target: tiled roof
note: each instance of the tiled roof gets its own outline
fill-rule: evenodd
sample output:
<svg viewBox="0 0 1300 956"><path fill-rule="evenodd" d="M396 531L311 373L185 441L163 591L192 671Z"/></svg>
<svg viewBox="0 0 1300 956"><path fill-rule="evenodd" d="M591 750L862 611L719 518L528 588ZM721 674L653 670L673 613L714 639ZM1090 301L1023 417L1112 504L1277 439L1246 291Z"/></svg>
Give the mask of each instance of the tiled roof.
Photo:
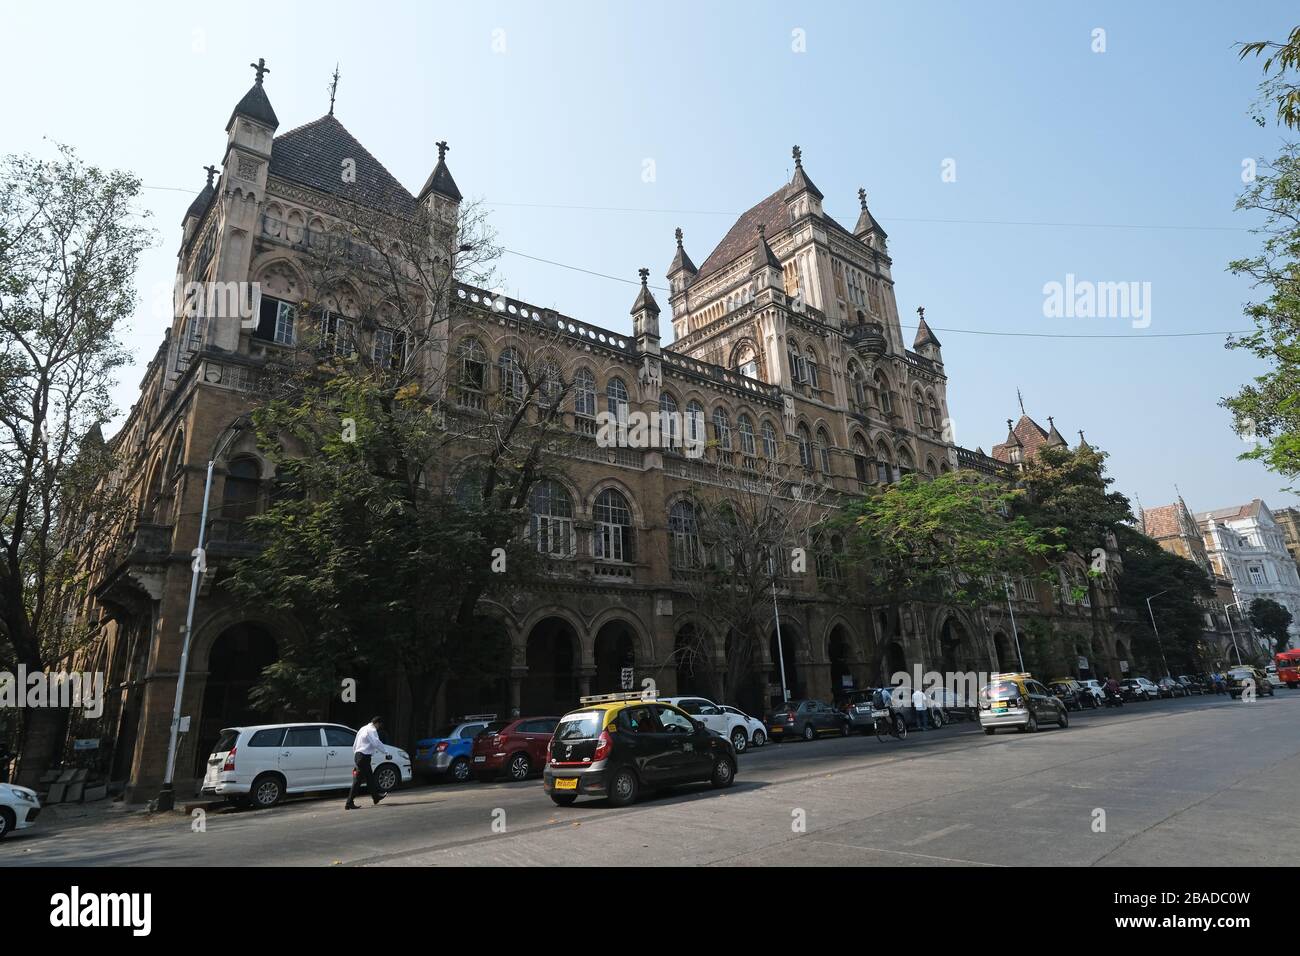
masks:
<svg viewBox="0 0 1300 956"><path fill-rule="evenodd" d="M1022 415L1011 431L1009 438L1013 437L1023 450L1022 459L1026 461L1033 457L1041 446L1047 443L1049 436L1039 425L1026 415ZM1010 440L993 446L991 456L1003 462L1010 462L1010 448L1014 446Z"/></svg>
<svg viewBox="0 0 1300 956"><path fill-rule="evenodd" d="M1141 509L1141 519L1144 532L1147 536L1157 540L1178 536L1180 534L1179 507L1176 503L1163 506Z"/></svg>
<svg viewBox="0 0 1300 956"><path fill-rule="evenodd" d="M417 205L414 198L365 147L360 144L333 115L327 115L275 138L272 148L270 174L314 189L400 215L413 215ZM344 182L341 174L346 159L355 162L355 182Z"/></svg>
<svg viewBox="0 0 1300 956"><path fill-rule="evenodd" d="M1245 505L1235 506L1198 513L1196 517L1198 521L1203 521L1208 519L1218 521L1226 521L1249 517L1258 517L1262 500L1257 498Z"/></svg>
<svg viewBox="0 0 1300 956"><path fill-rule="evenodd" d="M786 210L785 199L790 193L791 185L787 184L742 214L719 243L699 267L698 275L701 279L721 270L741 256L754 253L755 249L754 235L759 225L763 225L769 242L789 226L788 214ZM841 224L830 216L823 213L819 218L825 224L851 238L857 238Z"/></svg>

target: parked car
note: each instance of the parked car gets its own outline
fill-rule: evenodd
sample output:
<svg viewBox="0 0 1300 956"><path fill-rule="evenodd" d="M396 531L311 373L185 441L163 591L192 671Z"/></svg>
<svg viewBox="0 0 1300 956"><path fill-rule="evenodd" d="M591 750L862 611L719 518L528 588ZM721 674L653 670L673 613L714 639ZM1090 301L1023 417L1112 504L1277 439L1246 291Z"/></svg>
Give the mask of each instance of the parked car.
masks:
<svg viewBox="0 0 1300 956"><path fill-rule="evenodd" d="M559 717L533 717L491 722L472 739L471 754L474 774L481 782L495 779L504 774L511 781L523 781L544 766L550 739L559 721Z"/></svg>
<svg viewBox="0 0 1300 956"><path fill-rule="evenodd" d="M690 697L667 697L658 699L680 708L693 718L701 722L710 730L730 740L737 754L744 752L750 739L750 731L746 722L741 717L730 713L722 706L706 698L695 696Z"/></svg>
<svg viewBox="0 0 1300 956"><path fill-rule="evenodd" d="M729 740L713 732L679 708L662 701L645 701L637 694L612 694L580 698L581 709L563 715L553 736L543 776L544 790L556 805L571 806L582 795L605 797L614 806L632 804L643 791L693 782L707 782L717 789L731 786L737 770L737 758Z"/></svg>
<svg viewBox="0 0 1300 956"><path fill-rule="evenodd" d="M1263 670L1270 684L1274 687L1281 687L1283 682L1279 675L1278 666L1274 663L1268 663Z"/></svg>
<svg viewBox="0 0 1300 956"><path fill-rule="evenodd" d="M1160 698L1159 688L1147 678L1138 677L1126 679L1120 682L1122 689L1127 689L1131 694L1126 694L1126 699L1137 700L1155 700Z"/></svg>
<svg viewBox="0 0 1300 956"><path fill-rule="evenodd" d="M875 721L872 715L873 709L872 700L877 688L869 688L850 692L842 699L841 710L848 717L850 728L864 734L874 734L875 726Z"/></svg>
<svg viewBox="0 0 1300 956"><path fill-rule="evenodd" d="M980 692L980 723L987 735L992 735L1000 727L1014 727L1023 732L1036 732L1044 722L1057 724L1062 729L1068 727L1069 719L1065 705L1046 687L1027 673L994 675L990 682Z"/></svg>
<svg viewBox="0 0 1300 956"><path fill-rule="evenodd" d="M1188 692L1182 683L1170 676L1165 676L1156 682L1160 696L1172 699L1177 698L1186 697Z"/></svg>
<svg viewBox="0 0 1300 956"><path fill-rule="evenodd" d="M277 805L286 795L351 788L354 764L353 751L357 731L338 724L296 723L229 728L221 730L209 760L200 793L263 809ZM373 780L380 791L387 792L412 779L412 761L406 751L386 744L384 753L372 759Z"/></svg>
<svg viewBox="0 0 1300 956"><path fill-rule="evenodd" d="M1231 668L1226 673L1227 690L1230 696L1235 699L1240 697L1249 689L1253 689L1255 696L1275 696L1275 689L1263 671L1256 667L1243 665Z"/></svg>
<svg viewBox="0 0 1300 956"><path fill-rule="evenodd" d="M0 840L16 830L26 829L33 825L42 810L36 792L24 787L0 782Z"/></svg>
<svg viewBox="0 0 1300 956"><path fill-rule="evenodd" d="M773 708L765 718L769 739L773 740L800 737L806 741L830 734L846 736L851 732L850 718L823 701L812 699L790 700L784 705Z"/></svg>
<svg viewBox="0 0 1300 956"><path fill-rule="evenodd" d="M1183 685L1187 695L1203 695L1206 691L1205 686L1195 678L1190 675L1181 675L1176 678Z"/></svg>
<svg viewBox="0 0 1300 956"><path fill-rule="evenodd" d="M1094 707L1104 704L1105 700L1105 692L1101 681L1095 679L1079 680L1081 686L1092 698Z"/></svg>
<svg viewBox="0 0 1300 956"><path fill-rule="evenodd" d="M723 705L724 710L742 719L749 734L749 745L755 747L761 747L765 745L768 739L765 725L762 720L751 716L732 705Z"/></svg>
<svg viewBox="0 0 1300 956"><path fill-rule="evenodd" d="M468 715L457 722L440 729L433 737L420 740L416 742L415 771L421 778L430 779L447 776L460 783L469 780L472 774L473 739L498 717L494 714Z"/></svg>
<svg viewBox="0 0 1300 956"><path fill-rule="evenodd" d="M1084 705L1085 696L1089 702L1088 706L1096 706L1092 701L1091 694L1085 693L1077 682L1067 679L1058 679L1050 682L1046 687L1066 706L1067 710L1083 711Z"/></svg>

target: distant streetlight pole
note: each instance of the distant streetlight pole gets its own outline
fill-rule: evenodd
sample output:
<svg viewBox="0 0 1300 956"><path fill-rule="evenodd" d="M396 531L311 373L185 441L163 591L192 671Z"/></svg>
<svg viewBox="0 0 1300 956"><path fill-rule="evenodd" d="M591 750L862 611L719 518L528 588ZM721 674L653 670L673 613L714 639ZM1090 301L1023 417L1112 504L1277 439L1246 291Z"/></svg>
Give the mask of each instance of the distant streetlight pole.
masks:
<svg viewBox="0 0 1300 956"><path fill-rule="evenodd" d="M788 703L789 697L784 666L783 643L782 639L777 591L775 566L771 552L769 550L769 572L771 576L773 607L774 611L778 656L778 662L782 693L782 705Z"/></svg>
<svg viewBox="0 0 1300 956"><path fill-rule="evenodd" d="M1238 662L1238 666L1242 665L1242 658L1235 637L1235 630L1233 627L1231 619L1230 608L1236 608L1240 609L1241 601L1230 604L1223 604L1231 635Z"/></svg>
<svg viewBox="0 0 1300 956"><path fill-rule="evenodd" d="M1012 596L1009 579L1004 577L1004 586L1006 593L1008 607L1019 663L1021 673L1026 672L1020 645L1012 600Z"/></svg>
<svg viewBox="0 0 1300 956"><path fill-rule="evenodd" d="M174 776L182 705L196 603L201 577L206 568L206 529L213 475L216 462L242 430L247 422L247 415L242 415L224 429L219 437L207 466L197 548L193 551L192 576L170 731L164 782L157 799L157 811L171 811L175 805Z"/></svg>
<svg viewBox="0 0 1300 956"><path fill-rule="evenodd" d="M1165 590L1147 598L1146 601L1150 618L1160 651L1165 672L1165 677L1171 677L1170 671L1165 654L1162 641L1157 628L1151 604L1152 600L1161 596L1169 591L1170 589Z"/></svg>

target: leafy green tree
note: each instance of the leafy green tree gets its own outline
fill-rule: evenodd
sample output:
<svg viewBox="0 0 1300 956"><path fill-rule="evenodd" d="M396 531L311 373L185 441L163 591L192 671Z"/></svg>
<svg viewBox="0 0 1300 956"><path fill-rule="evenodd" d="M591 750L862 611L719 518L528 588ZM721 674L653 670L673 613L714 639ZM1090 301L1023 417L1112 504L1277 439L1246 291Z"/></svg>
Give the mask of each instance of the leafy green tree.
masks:
<svg viewBox="0 0 1300 956"><path fill-rule="evenodd" d="M1235 430L1254 446L1240 457L1262 462L1267 468L1292 481L1300 474L1300 150L1295 142L1287 142L1272 162L1262 164L1236 203L1236 209L1263 214L1263 223L1253 231L1263 240L1256 255L1234 260L1228 265L1232 274L1248 278L1261 294L1244 309L1255 330L1229 339L1228 348L1245 350L1265 363L1265 372L1220 403L1232 413ZM1292 31L1285 42L1258 41L1241 45L1240 56L1264 56L1260 102L1274 105L1277 122L1286 130L1300 129L1300 26ZM1254 117L1261 126L1268 125L1262 111Z"/></svg>
<svg viewBox="0 0 1300 956"><path fill-rule="evenodd" d="M1043 529L1047 541L1059 547L1060 553L1070 552L1078 556L1090 568L1086 583L1090 608L1090 621L1094 656L1101 645L1101 608L1096 581L1105 572L1108 550L1116 530L1133 517L1128 499L1120 493L1109 490L1114 481L1106 474L1105 463L1108 454L1082 442L1076 447L1042 446L1024 466L1019 476L1018 485L1025 493L1017 502L1017 511L1035 528Z"/></svg>
<svg viewBox="0 0 1300 956"><path fill-rule="evenodd" d="M130 361L120 335L135 305L134 275L140 253L153 238L135 209L141 182L132 174L89 166L65 146L53 160L11 155L0 164L0 661L43 671L67 659L88 636L71 626L78 588L85 590L85 570L72 557L85 541L99 541L120 497L108 482L102 495L84 494L112 471L111 455L103 454L98 425L113 417L109 393L116 372ZM19 781L27 785L38 780L60 745L66 713L53 707L24 712Z"/></svg>
<svg viewBox="0 0 1300 956"><path fill-rule="evenodd" d="M1262 635L1269 639L1273 644L1275 653L1280 653L1288 649L1290 638L1289 630L1294 618L1289 610L1277 602L1267 598L1255 598L1249 608L1249 616L1252 626Z"/></svg>
<svg viewBox="0 0 1300 956"><path fill-rule="evenodd" d="M942 600L973 607L1004 600L1006 575L1025 574L1059 554L1062 546L1051 541L1049 533L1032 525L1027 518L1015 512L1024 492L1005 483L986 480L973 472L957 471L929 479L911 473L896 483L878 486L847 505L834 524L845 530L845 560L866 578L868 605L885 610L892 632L901 604ZM872 662L872 673L881 675L886 639L878 634Z"/></svg>
<svg viewBox="0 0 1300 956"><path fill-rule="evenodd" d="M1135 641L1143 659L1155 663L1160 663L1160 643L1171 667L1195 664L1202 649L1201 639L1204 629L1204 610L1198 599L1209 600L1215 595L1207 573L1193 562L1162 548L1159 543L1128 525L1116 528L1116 536L1123 563L1123 571L1118 580L1119 599L1124 605L1139 610L1144 621L1149 620L1146 599L1152 596L1151 609L1160 633L1159 643L1148 626ZM1202 665L1208 666L1210 662L1201 660Z"/></svg>

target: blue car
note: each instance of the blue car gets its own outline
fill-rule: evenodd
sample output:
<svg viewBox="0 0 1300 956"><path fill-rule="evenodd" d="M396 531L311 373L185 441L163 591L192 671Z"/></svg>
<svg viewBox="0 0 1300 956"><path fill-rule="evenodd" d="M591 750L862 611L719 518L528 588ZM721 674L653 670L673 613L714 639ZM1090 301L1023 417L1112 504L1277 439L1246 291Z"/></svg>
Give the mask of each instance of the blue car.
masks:
<svg viewBox="0 0 1300 956"><path fill-rule="evenodd" d="M486 728L496 718L495 714L482 715L468 715L456 723L440 729L436 736L417 741L413 769L415 774L424 778L433 778L447 776L458 782L468 781L472 775L472 756L473 738Z"/></svg>

